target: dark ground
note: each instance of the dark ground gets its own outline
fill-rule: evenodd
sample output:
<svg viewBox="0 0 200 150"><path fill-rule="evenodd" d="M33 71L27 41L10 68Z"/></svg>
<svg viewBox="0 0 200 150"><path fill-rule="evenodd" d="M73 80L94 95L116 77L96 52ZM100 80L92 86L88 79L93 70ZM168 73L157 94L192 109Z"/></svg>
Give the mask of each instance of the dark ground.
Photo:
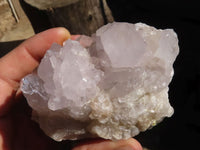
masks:
<svg viewBox="0 0 200 150"><path fill-rule="evenodd" d="M142 22L162 29L167 28L173 28L178 35L180 49L180 53L174 65L175 71L174 77L170 85L169 96L170 102L175 110L173 117L167 118L161 123L152 129L138 135L136 139L140 141L142 145L153 150L185 150L200 149L200 60L200 19L200 5L195 1L189 0L191 1L159 0L108 0L108 3L113 13L115 20L133 23ZM51 27L50 23L44 12L39 12L35 9L31 8L27 11L35 14L31 20L36 32L42 31ZM2 56L22 41L17 42L5 43L0 43L0 56Z"/></svg>

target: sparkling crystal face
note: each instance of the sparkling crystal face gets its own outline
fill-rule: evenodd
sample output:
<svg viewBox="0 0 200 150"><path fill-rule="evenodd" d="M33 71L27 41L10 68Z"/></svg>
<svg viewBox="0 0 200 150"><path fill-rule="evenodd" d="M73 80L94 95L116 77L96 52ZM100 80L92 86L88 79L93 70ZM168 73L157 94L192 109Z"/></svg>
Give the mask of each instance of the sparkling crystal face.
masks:
<svg viewBox="0 0 200 150"><path fill-rule="evenodd" d="M170 106L168 98L168 87L173 75L173 63L179 51L177 35L172 29L158 30L153 27L140 23L134 24L115 22L104 26L98 30L92 37L82 36L76 41L69 40L65 42L63 47L55 44L47 51L38 68L37 71L23 78L22 81L21 89L29 104L33 110L33 119L38 122L45 133L57 141L61 141L67 139L78 139L88 137L100 137L113 140L126 139L137 135L140 131L144 131L159 122L165 117L170 117L173 113L173 108Z"/></svg>

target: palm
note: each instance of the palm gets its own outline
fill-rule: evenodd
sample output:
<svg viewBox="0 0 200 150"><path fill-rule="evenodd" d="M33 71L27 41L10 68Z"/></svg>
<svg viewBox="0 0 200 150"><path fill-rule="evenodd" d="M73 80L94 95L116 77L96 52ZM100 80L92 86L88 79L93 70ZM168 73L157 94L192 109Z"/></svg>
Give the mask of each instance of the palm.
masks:
<svg viewBox="0 0 200 150"><path fill-rule="evenodd" d="M28 106L24 100L21 100L13 107L12 111L7 116L0 118L0 131L4 131L1 133L4 140L3 149L8 150L36 150L34 149L41 150L47 150L45 149L52 150L59 149L58 146L62 146L61 145L49 138L40 130L38 125L34 122L31 119L31 110Z"/></svg>

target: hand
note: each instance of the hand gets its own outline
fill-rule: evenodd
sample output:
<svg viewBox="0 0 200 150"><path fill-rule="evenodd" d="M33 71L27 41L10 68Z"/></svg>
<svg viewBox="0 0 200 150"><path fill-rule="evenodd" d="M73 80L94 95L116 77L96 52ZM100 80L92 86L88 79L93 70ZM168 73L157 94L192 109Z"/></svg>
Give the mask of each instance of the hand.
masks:
<svg viewBox="0 0 200 150"><path fill-rule="evenodd" d="M24 42L12 51L5 56L0 59L0 150L49 150L53 149L60 150L62 142L60 143L54 141L45 135L39 128L38 124L31 120L31 110L28 106L21 93L19 89L19 83L22 78L26 75L32 72L38 65L41 59L45 55L46 50L50 48L51 44L55 42L62 45L63 41L67 40L70 36L70 34L66 29L62 28L54 28L40 33L29 39ZM123 149L124 150L142 150L141 146L136 140L132 139L127 140L123 140L115 142L109 140L105 140L101 139L84 142L75 147L73 150L111 150ZM71 36L71 39L75 38L75 36Z"/></svg>

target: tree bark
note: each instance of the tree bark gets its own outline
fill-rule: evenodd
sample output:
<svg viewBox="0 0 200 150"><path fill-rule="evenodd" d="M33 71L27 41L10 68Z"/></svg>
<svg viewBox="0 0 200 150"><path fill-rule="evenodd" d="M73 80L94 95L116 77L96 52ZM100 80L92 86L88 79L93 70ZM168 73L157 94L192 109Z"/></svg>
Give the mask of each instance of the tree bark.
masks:
<svg viewBox="0 0 200 150"><path fill-rule="evenodd" d="M47 12L50 21L53 27L61 26L65 27L73 34L81 34L90 35L96 31L97 29L103 25L113 21L113 18L110 10L106 2L106 0L81 0L76 3L60 8L49 9Z"/></svg>

